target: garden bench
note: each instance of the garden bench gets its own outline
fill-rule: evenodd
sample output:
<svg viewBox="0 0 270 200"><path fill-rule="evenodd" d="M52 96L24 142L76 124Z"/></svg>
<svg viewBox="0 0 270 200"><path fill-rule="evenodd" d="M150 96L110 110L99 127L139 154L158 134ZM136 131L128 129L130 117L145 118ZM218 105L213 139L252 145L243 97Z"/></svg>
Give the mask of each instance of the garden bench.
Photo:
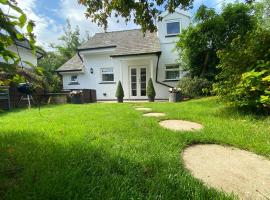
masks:
<svg viewBox="0 0 270 200"><path fill-rule="evenodd" d="M10 110L10 100L9 87L4 86L0 86L0 100L6 100L8 104L8 110Z"/></svg>

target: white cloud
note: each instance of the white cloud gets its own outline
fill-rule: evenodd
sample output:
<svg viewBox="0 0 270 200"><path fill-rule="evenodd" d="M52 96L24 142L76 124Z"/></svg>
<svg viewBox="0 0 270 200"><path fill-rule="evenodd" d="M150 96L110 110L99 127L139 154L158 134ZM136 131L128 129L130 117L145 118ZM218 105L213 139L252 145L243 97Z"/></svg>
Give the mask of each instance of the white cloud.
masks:
<svg viewBox="0 0 270 200"><path fill-rule="evenodd" d="M74 26L78 25L80 29L82 34L84 34L87 30L91 36L95 33L104 31L102 27L100 27L95 23L91 22L91 19L86 19L85 14L84 15L86 8L83 6L78 4L77 1L63 0L60 1L61 8L59 14L59 16L65 19L67 18L71 21L71 25ZM108 22L109 22L108 27L108 31L125 30L123 29L139 28L135 24L130 22L127 25L122 18L119 23L117 23L117 19L113 18L110 18Z"/></svg>
<svg viewBox="0 0 270 200"><path fill-rule="evenodd" d="M53 43L57 42L57 35L63 31L57 26L57 25L55 21L49 16L45 16L41 14L38 14L36 10L36 0L18 0L18 6L24 11L28 18L34 21L36 25L34 29L34 34L36 35L37 39L37 44L44 47L46 50L50 49L49 45L51 44L49 43Z"/></svg>
<svg viewBox="0 0 270 200"><path fill-rule="evenodd" d="M51 43L55 44L59 42L58 39L63 33L63 26L66 24L62 24L54 20L52 16L46 16L41 14L37 12L37 8L36 6L37 0L18 0L18 5L27 15L28 19L34 20L36 25L34 29L34 32L37 38L37 44L43 46L46 50L51 50L50 45ZM98 26L89 19L86 19L84 14L85 10L84 6L78 4L76 0L60 0L59 4L60 8L52 10L55 13L57 13L58 17L64 19L64 20L68 18L70 20L72 27L78 26L83 37L85 37L86 30L91 36L98 32L104 32L103 28ZM127 24L122 20L120 18L120 23L118 23L116 18L109 19L109 24L108 31L125 30L123 29L139 28L134 23L130 22Z"/></svg>

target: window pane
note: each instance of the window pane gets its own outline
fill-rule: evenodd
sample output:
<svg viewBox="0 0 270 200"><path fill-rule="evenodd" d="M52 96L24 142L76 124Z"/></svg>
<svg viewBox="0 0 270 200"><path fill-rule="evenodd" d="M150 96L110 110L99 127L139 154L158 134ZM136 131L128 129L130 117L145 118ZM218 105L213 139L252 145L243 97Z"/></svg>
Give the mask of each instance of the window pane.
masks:
<svg viewBox="0 0 270 200"><path fill-rule="evenodd" d="M102 74L102 81L106 81L104 82L109 81L114 81L114 74Z"/></svg>
<svg viewBox="0 0 270 200"><path fill-rule="evenodd" d="M173 79L174 80L179 79L179 71L166 71L166 79Z"/></svg>
<svg viewBox="0 0 270 200"><path fill-rule="evenodd" d="M136 76L131 76L131 82L136 82Z"/></svg>
<svg viewBox="0 0 270 200"><path fill-rule="evenodd" d="M75 82L76 80L77 82L77 75L72 75L71 77L71 81Z"/></svg>
<svg viewBox="0 0 270 200"><path fill-rule="evenodd" d="M167 23L167 34L178 34L180 31L180 23L178 22L169 22L171 23Z"/></svg>
<svg viewBox="0 0 270 200"><path fill-rule="evenodd" d="M141 90L141 96L146 96L146 90Z"/></svg>
<svg viewBox="0 0 270 200"><path fill-rule="evenodd" d="M132 90L132 96L137 96L137 90Z"/></svg>
<svg viewBox="0 0 270 200"><path fill-rule="evenodd" d="M136 69L131 69L131 75L135 75L136 77Z"/></svg>

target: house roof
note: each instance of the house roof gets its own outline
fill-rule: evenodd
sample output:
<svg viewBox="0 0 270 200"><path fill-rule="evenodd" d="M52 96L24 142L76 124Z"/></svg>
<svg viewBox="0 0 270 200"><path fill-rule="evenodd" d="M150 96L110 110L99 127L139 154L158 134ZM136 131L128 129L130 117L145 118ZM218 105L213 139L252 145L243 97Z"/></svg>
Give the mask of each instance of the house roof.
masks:
<svg viewBox="0 0 270 200"><path fill-rule="evenodd" d="M15 45L16 45L29 50L33 50L32 49L28 40L26 39L22 39L24 40L16 40L14 41ZM42 57L44 53L43 50L42 50L38 47L36 47L36 51L37 57L38 59Z"/></svg>
<svg viewBox="0 0 270 200"><path fill-rule="evenodd" d="M78 55L77 54L74 56L60 67L60 68L57 69L56 72L66 72L71 71L69 72L76 71L82 71L83 69L83 64Z"/></svg>
<svg viewBox="0 0 270 200"><path fill-rule="evenodd" d="M160 52L160 45L158 37L156 32L151 33L146 31L145 36L140 29L134 29L132 30L119 31L102 33L97 33L87 41L87 42L80 46L78 50L80 51L92 49L97 49L109 47L115 47L115 51L110 56L120 56L133 55L142 54L155 53Z"/></svg>
<svg viewBox="0 0 270 200"><path fill-rule="evenodd" d="M140 29L135 29L131 30L120 31L101 33L97 33L92 37L85 43L81 45L78 49L78 51L87 51L91 50L111 48L115 48L110 56L113 57L119 56L138 55L154 53L160 53L160 44L156 32L152 33L146 31L145 36ZM58 69L55 71L59 72L78 71L82 71L84 67L82 62L77 54L69 60Z"/></svg>

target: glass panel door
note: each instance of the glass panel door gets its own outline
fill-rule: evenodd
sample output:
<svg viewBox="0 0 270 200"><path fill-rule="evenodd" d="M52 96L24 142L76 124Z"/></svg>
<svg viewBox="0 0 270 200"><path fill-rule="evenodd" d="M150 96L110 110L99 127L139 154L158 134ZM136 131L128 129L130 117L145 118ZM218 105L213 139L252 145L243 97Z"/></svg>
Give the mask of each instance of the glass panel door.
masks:
<svg viewBox="0 0 270 200"><path fill-rule="evenodd" d="M131 96L137 96L137 69L135 68L131 68Z"/></svg>
<svg viewBox="0 0 270 200"><path fill-rule="evenodd" d="M142 96L146 96L146 68L140 68L140 95Z"/></svg>

